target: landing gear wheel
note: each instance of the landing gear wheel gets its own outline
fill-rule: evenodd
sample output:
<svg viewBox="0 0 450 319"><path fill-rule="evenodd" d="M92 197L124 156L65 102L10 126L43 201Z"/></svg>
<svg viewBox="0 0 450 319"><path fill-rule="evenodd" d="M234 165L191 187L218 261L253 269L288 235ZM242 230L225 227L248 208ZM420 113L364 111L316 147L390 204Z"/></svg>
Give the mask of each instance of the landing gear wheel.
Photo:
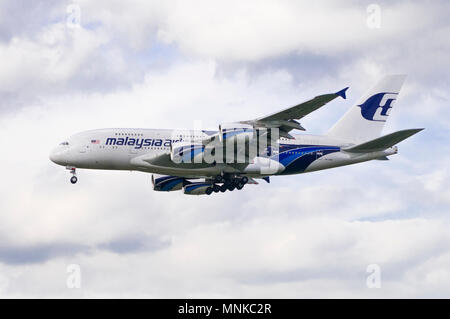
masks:
<svg viewBox="0 0 450 319"><path fill-rule="evenodd" d="M220 186L220 190L222 193L226 191L228 188L228 186L225 182L224 184Z"/></svg>
<svg viewBox="0 0 450 319"><path fill-rule="evenodd" d="M244 186L245 185L241 182L239 182L236 187L236 189L241 190Z"/></svg>
<svg viewBox="0 0 450 319"><path fill-rule="evenodd" d="M214 182L217 183L223 183L224 181L224 180L223 176L219 175L218 175L214 178Z"/></svg>
<svg viewBox="0 0 450 319"><path fill-rule="evenodd" d="M245 185L248 181L249 180L247 176L243 176L241 179L241 183L243 183Z"/></svg>
<svg viewBox="0 0 450 319"><path fill-rule="evenodd" d="M75 184L77 181L78 180L76 176L76 168L74 167L67 166L66 169L70 170L70 172L72 175L71 179L70 177L70 182L73 184Z"/></svg>
<svg viewBox="0 0 450 319"><path fill-rule="evenodd" d="M217 193L220 191L220 186L216 184L213 186L213 190L216 194Z"/></svg>
<svg viewBox="0 0 450 319"><path fill-rule="evenodd" d="M231 191L232 191L237 187L233 184L229 184L231 185L228 185L228 190Z"/></svg>
<svg viewBox="0 0 450 319"><path fill-rule="evenodd" d="M208 187L205 192L208 196L209 195L213 192L213 189L210 187Z"/></svg>

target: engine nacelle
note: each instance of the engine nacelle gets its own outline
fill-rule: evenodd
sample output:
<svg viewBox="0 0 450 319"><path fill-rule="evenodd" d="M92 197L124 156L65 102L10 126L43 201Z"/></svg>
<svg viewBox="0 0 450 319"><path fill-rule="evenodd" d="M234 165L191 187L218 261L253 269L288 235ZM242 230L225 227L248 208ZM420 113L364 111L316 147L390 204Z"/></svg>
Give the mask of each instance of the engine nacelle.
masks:
<svg viewBox="0 0 450 319"><path fill-rule="evenodd" d="M264 157L255 157L249 165L245 168L244 172L248 174L263 175L271 175L280 173L284 171L285 167L278 161L270 158Z"/></svg>
<svg viewBox="0 0 450 319"><path fill-rule="evenodd" d="M158 191L174 191L181 190L183 186L186 182L185 178L176 176L170 176L164 175L152 174L152 178L153 190Z"/></svg>
<svg viewBox="0 0 450 319"><path fill-rule="evenodd" d="M222 143L231 141L244 142L251 141L255 135L255 131L252 125L239 123L227 123L219 125L219 139Z"/></svg>
<svg viewBox="0 0 450 319"><path fill-rule="evenodd" d="M170 154L171 160L176 163L202 163L204 154L205 147L206 146L200 143L193 142L179 141L181 142L176 142L171 145L171 149Z"/></svg>
<svg viewBox="0 0 450 319"><path fill-rule="evenodd" d="M212 183L202 182L194 182L184 186L184 194L191 195L210 195L212 191L211 184Z"/></svg>

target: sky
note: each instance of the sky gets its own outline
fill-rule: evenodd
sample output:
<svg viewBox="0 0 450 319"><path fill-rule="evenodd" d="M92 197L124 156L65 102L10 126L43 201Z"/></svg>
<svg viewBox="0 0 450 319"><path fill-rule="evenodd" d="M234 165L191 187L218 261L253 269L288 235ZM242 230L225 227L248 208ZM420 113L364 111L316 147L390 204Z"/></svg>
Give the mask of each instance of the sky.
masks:
<svg viewBox="0 0 450 319"><path fill-rule="evenodd" d="M3 150L0 165L0 297L5 298L130 298L413 298L450 298L450 72L450 3L446 1L318 1L169 1L107 0L47 1L1 0L0 5L0 144ZM48 160L50 150L70 135L88 129L115 127L163 128L192 128L200 120L204 128L216 129L220 123L252 119L349 86L346 100L335 100L300 121L310 134L324 134L356 100L384 74L409 74L383 133L410 128L426 129L399 145L399 153L386 161L375 161L307 174L272 178L270 184L248 185L243 190L206 196L187 196L179 192L153 192L150 174L135 172L79 170L77 185L69 184L70 173ZM376 275L376 287L367 283Z"/></svg>

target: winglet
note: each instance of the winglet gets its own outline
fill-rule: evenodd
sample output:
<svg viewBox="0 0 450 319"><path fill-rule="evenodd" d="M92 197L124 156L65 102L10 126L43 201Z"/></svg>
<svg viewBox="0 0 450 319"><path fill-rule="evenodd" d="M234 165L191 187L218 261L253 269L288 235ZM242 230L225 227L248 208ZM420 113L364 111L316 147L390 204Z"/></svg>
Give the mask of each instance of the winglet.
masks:
<svg viewBox="0 0 450 319"><path fill-rule="evenodd" d="M350 87L347 87L335 93L336 95L340 96L344 99L346 99L346 90Z"/></svg>

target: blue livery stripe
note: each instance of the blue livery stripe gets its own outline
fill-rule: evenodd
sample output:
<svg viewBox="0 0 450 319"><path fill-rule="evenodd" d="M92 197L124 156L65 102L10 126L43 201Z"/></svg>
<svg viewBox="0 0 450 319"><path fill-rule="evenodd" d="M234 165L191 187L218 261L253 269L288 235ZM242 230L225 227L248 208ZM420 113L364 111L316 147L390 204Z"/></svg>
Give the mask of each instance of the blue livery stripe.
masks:
<svg viewBox="0 0 450 319"><path fill-rule="evenodd" d="M173 189L176 186L181 183L183 183L183 179L181 178L175 178L177 179L170 180L165 182L160 189L162 190L160 191L169 191Z"/></svg>
<svg viewBox="0 0 450 319"><path fill-rule="evenodd" d="M196 189L201 187L205 187L210 186L212 185L208 183L194 183L192 184L186 185L185 188L185 192L191 192Z"/></svg>
<svg viewBox="0 0 450 319"><path fill-rule="evenodd" d="M278 154L271 157L271 159L279 161L286 169L280 175L292 174L304 172L307 167L314 161L319 158L330 153L341 151L339 147L331 146L318 146L300 147L296 144L296 148L291 148Z"/></svg>

